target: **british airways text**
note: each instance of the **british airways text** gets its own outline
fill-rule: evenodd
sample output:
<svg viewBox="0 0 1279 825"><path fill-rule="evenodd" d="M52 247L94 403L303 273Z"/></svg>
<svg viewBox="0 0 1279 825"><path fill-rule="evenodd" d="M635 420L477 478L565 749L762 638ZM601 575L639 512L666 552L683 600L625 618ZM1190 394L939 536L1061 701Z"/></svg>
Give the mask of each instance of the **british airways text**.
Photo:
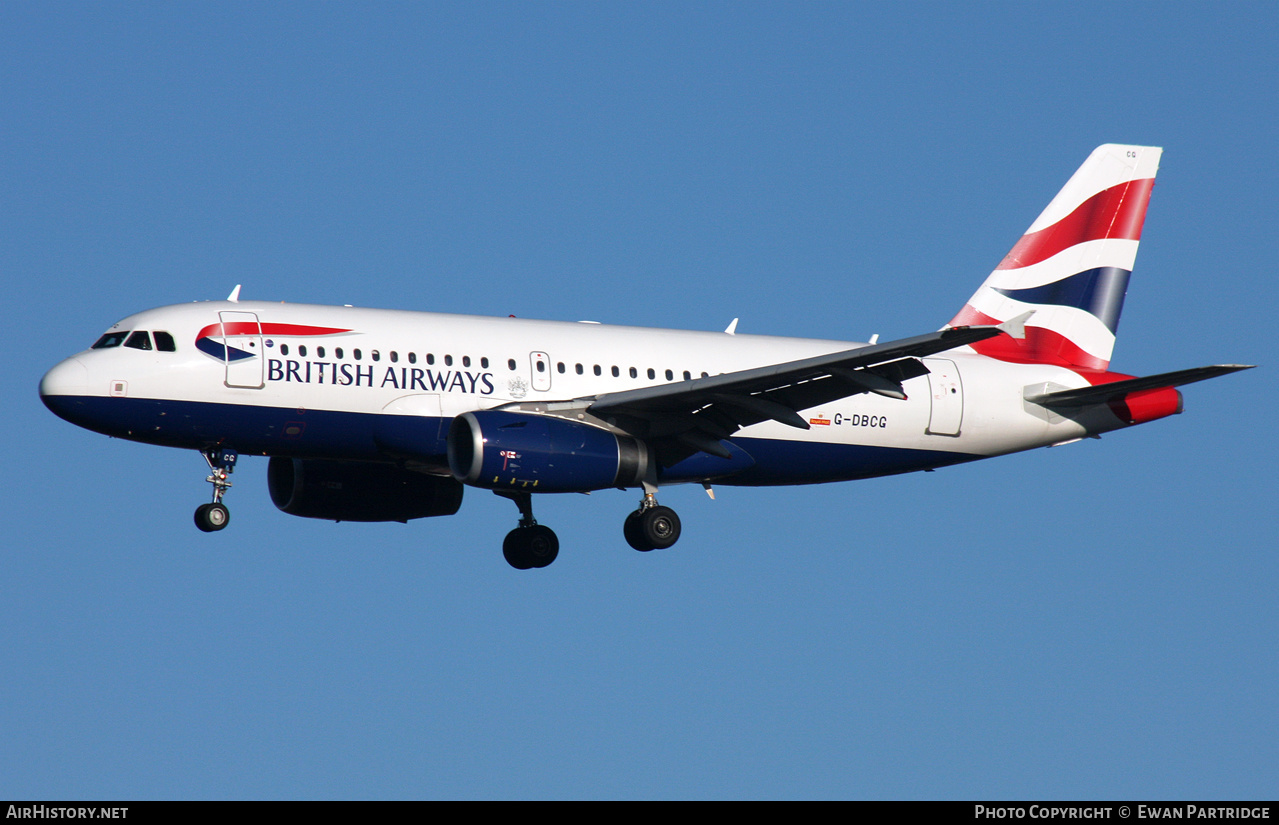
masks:
<svg viewBox="0 0 1279 825"><path fill-rule="evenodd" d="M424 392L457 392L486 395L495 392L491 372L474 373L469 371L436 370L413 367L386 366L378 379L376 366L333 362L269 359L267 363L267 380L273 382L286 382L328 384L341 386L390 387L401 390L420 390Z"/></svg>

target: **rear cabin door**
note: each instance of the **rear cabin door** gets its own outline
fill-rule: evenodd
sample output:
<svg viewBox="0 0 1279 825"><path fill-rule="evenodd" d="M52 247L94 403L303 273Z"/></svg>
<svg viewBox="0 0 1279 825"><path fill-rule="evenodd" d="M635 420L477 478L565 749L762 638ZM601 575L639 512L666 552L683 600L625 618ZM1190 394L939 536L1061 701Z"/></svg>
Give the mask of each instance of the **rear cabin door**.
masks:
<svg viewBox="0 0 1279 825"><path fill-rule="evenodd" d="M956 364L948 359L922 359L930 371L928 378L930 386L931 404L930 420L926 431L928 434L954 437L960 435L964 403L962 382Z"/></svg>
<svg viewBox="0 0 1279 825"><path fill-rule="evenodd" d="M255 313L238 311L224 311L218 313L221 321L226 374L225 384L229 387L260 389L264 386L264 351L260 323Z"/></svg>

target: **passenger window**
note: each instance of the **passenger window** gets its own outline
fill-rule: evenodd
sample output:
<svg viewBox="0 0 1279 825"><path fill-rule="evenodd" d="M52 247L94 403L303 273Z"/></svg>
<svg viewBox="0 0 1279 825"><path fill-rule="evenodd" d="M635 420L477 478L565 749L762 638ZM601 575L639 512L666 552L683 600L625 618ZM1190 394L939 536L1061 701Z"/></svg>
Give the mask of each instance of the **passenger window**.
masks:
<svg viewBox="0 0 1279 825"><path fill-rule="evenodd" d="M647 377L650 379L655 379L656 375L654 368L647 368Z"/></svg>
<svg viewBox="0 0 1279 825"><path fill-rule="evenodd" d="M557 371L561 374L565 373L566 369L564 362L557 362Z"/></svg>
<svg viewBox="0 0 1279 825"><path fill-rule="evenodd" d="M335 349L335 357L340 360L344 358L344 352L343 348L339 347Z"/></svg>
<svg viewBox="0 0 1279 825"><path fill-rule="evenodd" d="M378 350L372 350L371 353L371 359L376 362L380 360L380 354Z"/></svg>
<svg viewBox="0 0 1279 825"><path fill-rule="evenodd" d="M619 377L620 373L618 366L612 366L611 371L613 377Z"/></svg>
<svg viewBox="0 0 1279 825"><path fill-rule="evenodd" d="M118 347L124 342L125 338L129 335L128 331L123 331L119 332L109 332L103 335L91 348L93 349Z"/></svg>
<svg viewBox="0 0 1279 825"><path fill-rule="evenodd" d="M685 370L682 374L685 381L691 380L691 375L689 371Z"/></svg>
<svg viewBox="0 0 1279 825"><path fill-rule="evenodd" d="M446 366L453 366L453 356L450 354L446 354L444 357L444 362Z"/></svg>
<svg viewBox="0 0 1279 825"><path fill-rule="evenodd" d="M426 354L426 363L429 365L434 365L435 361L435 356L431 353Z"/></svg>
<svg viewBox="0 0 1279 825"><path fill-rule="evenodd" d="M306 345L299 345L299 357L307 357L307 349Z"/></svg>
<svg viewBox="0 0 1279 825"><path fill-rule="evenodd" d="M390 362L394 363L398 362L398 351L390 351Z"/></svg>
<svg viewBox="0 0 1279 825"><path fill-rule="evenodd" d="M582 363L576 363L575 368L576 374L581 375L584 373L584 369Z"/></svg>
<svg viewBox="0 0 1279 825"><path fill-rule="evenodd" d="M416 364L417 360L416 353L410 352L407 357L410 364Z"/></svg>
<svg viewBox="0 0 1279 825"><path fill-rule="evenodd" d="M633 366L629 368L629 374L631 378L636 378L638 375L637 369Z"/></svg>
<svg viewBox="0 0 1279 825"><path fill-rule="evenodd" d="M481 357L481 369L489 369L489 359L486 357Z"/></svg>
<svg viewBox="0 0 1279 825"><path fill-rule="evenodd" d="M508 359L508 369L513 372L516 368L516 363L515 359Z"/></svg>
<svg viewBox="0 0 1279 825"><path fill-rule="evenodd" d="M139 330L132 333L125 342L124 346L141 350L151 350L152 348L150 337L146 331Z"/></svg>
<svg viewBox="0 0 1279 825"><path fill-rule="evenodd" d="M672 381L674 378L673 370L667 369L665 372L665 377L667 381Z"/></svg>
<svg viewBox="0 0 1279 825"><path fill-rule="evenodd" d="M353 359L357 361L361 360L362 356L362 350L357 348L353 350Z"/></svg>
<svg viewBox="0 0 1279 825"><path fill-rule="evenodd" d="M317 346L317 356L320 358L324 358L326 354L325 347L321 346Z"/></svg>
<svg viewBox="0 0 1279 825"><path fill-rule="evenodd" d="M152 334L155 340L156 347L159 351L172 352L176 351L176 347L174 339L170 333L163 331L157 331Z"/></svg>
<svg viewBox="0 0 1279 825"><path fill-rule="evenodd" d="M462 363L463 367L471 367L471 361L470 356L463 356Z"/></svg>
<svg viewBox="0 0 1279 825"><path fill-rule="evenodd" d="M594 365L593 370L595 376L601 376L602 372L600 365L596 364L598 365Z"/></svg>

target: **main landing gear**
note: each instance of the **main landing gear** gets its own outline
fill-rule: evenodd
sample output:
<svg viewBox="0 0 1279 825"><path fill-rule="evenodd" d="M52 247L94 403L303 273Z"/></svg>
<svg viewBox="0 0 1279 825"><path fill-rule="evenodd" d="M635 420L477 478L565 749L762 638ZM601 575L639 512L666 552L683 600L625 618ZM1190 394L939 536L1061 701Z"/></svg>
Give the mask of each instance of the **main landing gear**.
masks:
<svg viewBox="0 0 1279 825"><path fill-rule="evenodd" d="M628 515L624 523L623 531L626 540L631 547L642 552L668 548L676 543L680 536L681 526L678 515L670 508L658 505L654 493L647 490L637 510Z"/></svg>
<svg viewBox="0 0 1279 825"><path fill-rule="evenodd" d="M550 528L538 524L533 516L531 504L531 494L523 492L494 491L499 495L511 499L519 508L521 516L518 527L508 533L503 544L503 553L506 560L512 567L520 570L546 567L556 559L559 549L559 543L556 535Z"/></svg>
<svg viewBox="0 0 1279 825"><path fill-rule="evenodd" d="M234 450L222 449L201 451L212 472L206 480L214 486L213 501L202 505L196 509L194 516L195 525L203 532L213 532L224 529L230 521L229 509L221 501L226 492L232 485L227 479L234 468L238 455Z"/></svg>
<svg viewBox="0 0 1279 825"><path fill-rule="evenodd" d="M520 510L519 526L506 535L503 545L503 555L510 566L521 570L547 567L558 556L559 544L556 534L549 528L538 524L532 513L531 494L523 492L493 491L498 495L512 500ZM672 547L681 535L680 519L673 509L656 504L655 494L647 489L638 509L626 518L623 531L628 544L635 549L644 552Z"/></svg>

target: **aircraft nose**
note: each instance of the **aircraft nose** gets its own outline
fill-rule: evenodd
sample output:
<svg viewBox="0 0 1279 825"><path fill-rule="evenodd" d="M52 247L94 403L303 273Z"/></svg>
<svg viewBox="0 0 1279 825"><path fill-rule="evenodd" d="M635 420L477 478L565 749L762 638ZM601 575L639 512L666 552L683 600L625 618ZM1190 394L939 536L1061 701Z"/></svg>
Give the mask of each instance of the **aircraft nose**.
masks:
<svg viewBox="0 0 1279 825"><path fill-rule="evenodd" d="M76 358L69 358L56 365L43 376L39 386L39 391L42 401L56 414L61 415L60 399L88 394L89 373L87 367Z"/></svg>

